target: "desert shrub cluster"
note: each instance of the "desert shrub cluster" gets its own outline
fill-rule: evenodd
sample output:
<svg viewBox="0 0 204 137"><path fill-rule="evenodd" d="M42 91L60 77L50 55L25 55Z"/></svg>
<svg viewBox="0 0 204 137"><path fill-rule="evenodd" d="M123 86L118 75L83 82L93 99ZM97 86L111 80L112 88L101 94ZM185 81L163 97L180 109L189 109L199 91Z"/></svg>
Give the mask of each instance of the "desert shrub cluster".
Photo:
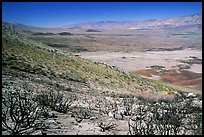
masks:
<svg viewBox="0 0 204 137"><path fill-rule="evenodd" d="M189 96L192 94L181 94L177 93L173 102L172 101L167 101L161 100L157 102L150 102L150 100L146 100L141 98L139 102L137 103L139 104L137 108L134 112L135 114L129 118L128 123L129 130L129 134L134 135L184 135L193 134L195 135L202 134L202 108L201 103L199 106L198 103L199 102L195 96Z"/></svg>
<svg viewBox="0 0 204 137"><path fill-rule="evenodd" d="M78 123L85 119L93 119L96 113L102 116L108 116L114 119L126 120L128 128L127 134L132 135L177 135L194 134L192 135L202 134L202 108L201 101L192 93L174 93L174 99L162 98L158 99L154 98L148 98L140 96L134 97L127 96L121 97L114 97L116 98L102 96L96 97L87 96L83 97L72 95L66 96L60 92L52 89L46 92L33 93L23 89L17 90L5 90L4 88L2 99L2 129L6 130L13 135L19 135L30 134L37 130L42 130L43 126L43 118L51 117L50 110L59 112L66 115L68 111L72 111L69 106L74 106L80 110L79 112L72 113L72 117L75 117ZM112 129L117 129L117 125L113 122L108 124L103 122L98 124L102 132Z"/></svg>

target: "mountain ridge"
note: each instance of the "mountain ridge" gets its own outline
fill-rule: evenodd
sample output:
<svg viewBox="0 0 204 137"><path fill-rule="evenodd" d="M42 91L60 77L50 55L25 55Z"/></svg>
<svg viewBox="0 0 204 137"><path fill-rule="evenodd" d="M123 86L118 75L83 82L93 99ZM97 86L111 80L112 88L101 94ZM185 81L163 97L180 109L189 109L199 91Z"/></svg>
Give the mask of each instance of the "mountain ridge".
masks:
<svg viewBox="0 0 204 137"><path fill-rule="evenodd" d="M176 27L200 24L201 26L202 22L202 13L199 13L195 14L183 16L171 18L161 19L151 19L145 20L127 21L91 21L74 24L64 25L60 27L46 28L33 26L16 23L17 24L12 24L18 28L20 27L26 29L26 30L37 29L77 29L81 30L94 29L104 30L119 29L149 29L147 28L153 29L169 27ZM7 22L3 22L4 25ZM11 24L13 23L8 23Z"/></svg>

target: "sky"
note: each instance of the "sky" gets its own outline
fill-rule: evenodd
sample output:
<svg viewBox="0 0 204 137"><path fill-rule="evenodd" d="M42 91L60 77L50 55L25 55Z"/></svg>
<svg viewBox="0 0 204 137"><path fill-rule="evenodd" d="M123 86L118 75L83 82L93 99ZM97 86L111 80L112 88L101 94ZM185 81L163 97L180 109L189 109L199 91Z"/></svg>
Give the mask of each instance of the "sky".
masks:
<svg viewBox="0 0 204 137"><path fill-rule="evenodd" d="M92 21L134 21L138 20L159 19L168 18L189 15L193 14L202 13L202 2L2 2L2 19L4 22L17 23L34 26L51 28L52 27L60 27L71 24L75 24L80 23Z"/></svg>

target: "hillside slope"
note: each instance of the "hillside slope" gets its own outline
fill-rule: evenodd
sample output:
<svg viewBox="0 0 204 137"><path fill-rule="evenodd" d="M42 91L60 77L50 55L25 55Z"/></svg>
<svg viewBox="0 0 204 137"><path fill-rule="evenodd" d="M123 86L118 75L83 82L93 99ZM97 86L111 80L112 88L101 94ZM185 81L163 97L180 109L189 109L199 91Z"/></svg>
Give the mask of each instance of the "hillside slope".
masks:
<svg viewBox="0 0 204 137"><path fill-rule="evenodd" d="M127 91L130 91L134 93L144 91L155 91L172 90L172 89L159 83L159 82L146 79L137 76L133 76L120 71L115 68L113 68L104 64L96 63L81 58L73 55L64 53L61 51L52 49L44 44L28 39L22 35L15 32L7 28L3 27L2 38L2 67L6 66L10 68L19 70L30 73L37 74L45 76L52 78L61 78L66 80L71 81L89 84L92 83L109 88L114 89L123 89Z"/></svg>

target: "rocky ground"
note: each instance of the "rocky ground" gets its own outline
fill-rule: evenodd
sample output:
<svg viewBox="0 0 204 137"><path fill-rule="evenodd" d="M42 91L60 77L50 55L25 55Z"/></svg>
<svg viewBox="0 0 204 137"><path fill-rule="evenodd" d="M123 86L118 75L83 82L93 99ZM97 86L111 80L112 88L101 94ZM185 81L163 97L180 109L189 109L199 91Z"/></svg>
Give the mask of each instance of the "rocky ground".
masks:
<svg viewBox="0 0 204 137"><path fill-rule="evenodd" d="M84 86L80 86L75 83L65 83L59 79L52 79L37 75L14 70L10 70L5 68L2 75L2 85L3 97L6 96L7 91L11 91L13 90L22 92L27 91L32 91L33 96L44 93L48 95L50 91L56 91L64 94L64 97L70 99L71 101L67 112L61 112L58 110L54 110L48 106L44 109L43 114L39 117L40 126L35 127L33 132L30 134L39 135L43 134L52 135L110 135L145 134L201 134L202 120L202 101L201 97L192 93L185 93L171 92L159 94L153 94L151 95L143 93L138 96L113 94L103 92L85 85ZM9 134L8 129L3 128L2 134ZM178 123L171 123L176 120ZM58 86L55 85L59 82Z"/></svg>

